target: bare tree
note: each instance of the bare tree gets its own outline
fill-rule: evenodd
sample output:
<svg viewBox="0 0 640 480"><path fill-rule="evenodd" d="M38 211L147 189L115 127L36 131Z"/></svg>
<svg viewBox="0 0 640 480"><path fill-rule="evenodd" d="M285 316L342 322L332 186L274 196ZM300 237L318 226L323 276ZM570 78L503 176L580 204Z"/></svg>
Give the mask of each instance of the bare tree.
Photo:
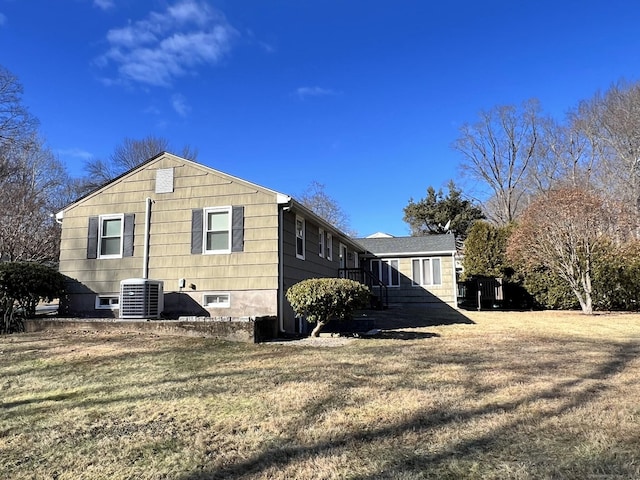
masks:
<svg viewBox="0 0 640 480"><path fill-rule="evenodd" d="M535 155L527 171L525 185L529 195L544 193L561 184L569 184L576 187L590 184L590 178L596 156L593 151L597 144L596 138L583 126L584 116L579 110L569 114L566 123L560 123L549 117L540 120L538 143Z"/></svg>
<svg viewBox="0 0 640 480"><path fill-rule="evenodd" d="M608 189L609 193L633 205L640 215L640 83L629 84L621 83L613 86L602 95L598 93L589 101L590 109L594 112L591 128L596 131L602 144L602 159L600 170L602 182Z"/></svg>
<svg viewBox="0 0 640 480"><path fill-rule="evenodd" d="M66 185L67 175L63 166L47 147L37 133L38 121L29 112L22 102L23 87L15 76L5 68L0 65L0 203L2 207L0 214L0 260L56 261L58 257L60 231L51 215L61 204L61 193Z"/></svg>
<svg viewBox="0 0 640 480"><path fill-rule="evenodd" d="M23 142L7 150L13 168L11 172L0 180L0 201L4 209L0 217L0 256L3 260L53 262L57 261L59 251L60 229L52 214L63 206L65 191L68 178L64 167L39 138L33 137L29 143Z"/></svg>
<svg viewBox="0 0 640 480"><path fill-rule="evenodd" d="M312 181L305 191L299 196L298 200L306 207L322 218L342 231L350 235L355 236L356 232L351 229L349 223L349 217L334 199L327 194L325 190L325 185L316 181Z"/></svg>
<svg viewBox="0 0 640 480"><path fill-rule="evenodd" d="M593 268L595 261L606 253L614 232L620 219L608 209L600 196L584 189L572 187L566 187L552 190L537 197L526 210L519 220L508 242L507 253L509 258L527 270L542 266L547 268L567 283L579 302L584 313L589 314L593 313Z"/></svg>
<svg viewBox="0 0 640 480"><path fill-rule="evenodd" d="M481 112L479 121L473 124L464 124L460 130L460 135L452 147L463 155L461 165L464 173L485 184L494 200L495 210L486 212L498 225L506 225L513 221L524 206L527 190L524 185L529 167L533 162L539 146L540 108L537 100L529 100L519 108L511 105L495 107L488 111Z"/></svg>
<svg viewBox="0 0 640 480"><path fill-rule="evenodd" d="M116 147L108 160L96 158L85 163L85 174L78 186L80 193L87 193L107 183L119 175L136 167L159 153L171 150L170 143L166 138L149 135L141 139L134 139L127 137ZM197 160L198 151L186 144L178 155L190 160Z"/></svg>
<svg viewBox="0 0 640 480"><path fill-rule="evenodd" d="M0 65L0 151L15 145L16 144L29 139L36 130L38 122L28 111L22 103L23 86L9 70ZM6 162L6 153L4 156Z"/></svg>

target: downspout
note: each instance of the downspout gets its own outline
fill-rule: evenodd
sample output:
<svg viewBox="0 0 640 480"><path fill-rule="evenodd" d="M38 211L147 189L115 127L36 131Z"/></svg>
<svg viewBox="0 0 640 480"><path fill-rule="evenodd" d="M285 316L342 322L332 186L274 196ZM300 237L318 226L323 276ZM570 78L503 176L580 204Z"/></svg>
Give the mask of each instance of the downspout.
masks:
<svg viewBox="0 0 640 480"><path fill-rule="evenodd" d="M454 308L458 310L458 301L457 296L458 292L457 287L456 261L456 253L455 250L452 254L452 258L453 266L452 270L453 272L453 284L452 282L453 288Z"/></svg>
<svg viewBox="0 0 640 480"><path fill-rule="evenodd" d="M145 220L144 246L143 261L143 268L142 279L148 279L149 247L149 234L150 230L151 210L151 206L152 200L150 197L146 197Z"/></svg>
<svg viewBox="0 0 640 480"><path fill-rule="evenodd" d="M279 305L278 310L279 332L284 333L284 278L284 209L289 207L279 208L279 221L278 230L279 228L278 237L279 241L278 264L278 293L279 299L278 303Z"/></svg>

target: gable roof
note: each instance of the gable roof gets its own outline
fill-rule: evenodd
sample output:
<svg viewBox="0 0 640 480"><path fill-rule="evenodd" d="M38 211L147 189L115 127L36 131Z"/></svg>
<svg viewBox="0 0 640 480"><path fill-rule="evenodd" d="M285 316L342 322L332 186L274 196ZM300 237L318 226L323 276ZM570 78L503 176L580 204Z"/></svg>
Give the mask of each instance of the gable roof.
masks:
<svg viewBox="0 0 640 480"><path fill-rule="evenodd" d="M59 218L63 218L63 212L86 199L95 195L124 178L125 178L137 171L141 170L153 162L158 161L164 157L172 158L173 160L184 164L188 164L193 167L225 177L236 182L269 192L276 195L278 204L285 204L291 201L291 197L287 195L251 182L204 165L196 161L183 158L169 152L163 151L137 165L81 196L62 208L56 216Z"/></svg>
<svg viewBox="0 0 640 480"><path fill-rule="evenodd" d="M365 248L370 253L380 255L407 255L445 253L452 253L456 252L455 236L451 234L438 234L433 235L406 237L370 238L358 238L357 242Z"/></svg>
<svg viewBox="0 0 640 480"><path fill-rule="evenodd" d="M64 212L70 209L89 198L99 194L110 186L133 174L166 157L170 158L175 161L201 170L205 172L211 172L237 183L274 194L278 205L287 206L294 211L300 212L305 217L312 219L321 226L334 232L354 249L363 249L355 240L302 204L289 195L274 190L215 169L192 160L186 159L173 154L169 152L161 152L147 160L121 174L102 185L78 198L58 211L55 215L57 221L61 223L64 217Z"/></svg>

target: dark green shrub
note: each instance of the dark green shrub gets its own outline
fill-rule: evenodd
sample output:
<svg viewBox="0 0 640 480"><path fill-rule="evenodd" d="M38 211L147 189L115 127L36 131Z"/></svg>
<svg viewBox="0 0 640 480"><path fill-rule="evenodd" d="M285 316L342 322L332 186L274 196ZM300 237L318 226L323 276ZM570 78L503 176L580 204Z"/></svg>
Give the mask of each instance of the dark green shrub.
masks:
<svg viewBox="0 0 640 480"><path fill-rule="evenodd" d="M349 318L355 309L363 307L369 302L370 292L368 287L352 280L337 278L313 278L299 282L288 289L286 293L287 298L297 316L305 317L309 323L317 322L316 326L311 333L312 336L318 336L320 329L332 319L340 320Z"/></svg>
<svg viewBox="0 0 640 480"><path fill-rule="evenodd" d="M638 302L640 298L640 242L635 241L619 246L610 246L607 251L594 265L593 281L594 293L594 305L600 310L638 310L640 306Z"/></svg>
<svg viewBox="0 0 640 480"><path fill-rule="evenodd" d="M41 301L51 301L61 296L64 290L64 276L52 268L41 264L22 262L6 262L0 264L0 311L3 321L0 327L4 334L19 329L22 317L34 317L37 304Z"/></svg>
<svg viewBox="0 0 640 480"><path fill-rule="evenodd" d="M524 273L524 280L523 285L527 292L534 298L536 306L544 309L561 310L569 310L578 309L580 306L574 294L566 281L562 279L545 267L536 267Z"/></svg>
<svg viewBox="0 0 640 480"><path fill-rule="evenodd" d="M464 271L462 281L476 277L490 277L501 278L508 277L513 268L506 256L506 247L512 228L508 226L498 227L484 221L478 221L470 228L464 244L464 255L463 259Z"/></svg>

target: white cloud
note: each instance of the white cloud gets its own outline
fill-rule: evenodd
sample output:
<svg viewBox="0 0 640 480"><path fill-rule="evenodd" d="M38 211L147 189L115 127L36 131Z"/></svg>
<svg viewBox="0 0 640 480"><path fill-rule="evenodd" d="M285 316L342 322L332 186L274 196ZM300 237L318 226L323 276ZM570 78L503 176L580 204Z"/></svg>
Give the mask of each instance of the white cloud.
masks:
<svg viewBox="0 0 640 480"><path fill-rule="evenodd" d="M114 1L115 0L94 0L93 2L94 6L106 11L114 7L115 6Z"/></svg>
<svg viewBox="0 0 640 480"><path fill-rule="evenodd" d="M7 21L7 16L0 12L0 26L1 26L5 25Z"/></svg>
<svg viewBox="0 0 640 480"><path fill-rule="evenodd" d="M233 41L239 34L226 20L223 15L202 0L180 0L162 12L150 12L145 19L130 23L122 27L109 30L106 38L110 47L103 55L96 59L96 65L103 68L112 65L116 67L118 80L122 82L135 82L149 85L168 87L179 77L195 73L198 67L217 64L230 52Z"/></svg>
<svg viewBox="0 0 640 480"><path fill-rule="evenodd" d="M180 94L174 94L171 99L171 103L173 108L180 116L185 117L190 113L191 109L189 105L188 105L184 96Z"/></svg>
<svg viewBox="0 0 640 480"><path fill-rule="evenodd" d="M313 87L301 87L296 90L295 93L296 96L301 99L304 99L308 97L329 96L338 95L334 90L322 88L317 86Z"/></svg>
<svg viewBox="0 0 640 480"><path fill-rule="evenodd" d="M69 157L78 158L84 160L88 160L93 159L94 155L87 151L79 148L75 148L61 149L57 149L56 152L57 154L62 156Z"/></svg>

